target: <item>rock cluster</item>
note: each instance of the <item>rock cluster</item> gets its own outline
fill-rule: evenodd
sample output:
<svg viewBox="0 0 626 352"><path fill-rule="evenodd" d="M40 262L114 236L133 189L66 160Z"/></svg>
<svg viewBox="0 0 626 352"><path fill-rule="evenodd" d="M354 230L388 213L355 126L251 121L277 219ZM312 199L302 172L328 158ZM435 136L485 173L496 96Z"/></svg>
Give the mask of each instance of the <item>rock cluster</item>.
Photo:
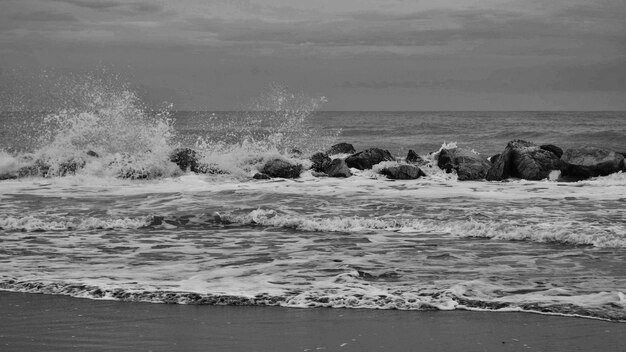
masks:
<svg viewBox="0 0 626 352"><path fill-rule="evenodd" d="M524 140L512 140L507 144L502 153L486 158L472 150L458 147L444 148L428 157L442 170L449 173L456 173L459 181L474 180L499 181L513 178L529 180L541 180L551 177L557 177L562 181L577 181L599 176L604 176L626 170L624 153L593 147L582 147L563 150L557 146L549 144L539 145ZM416 179L426 175L421 167L432 162L423 159L413 149L409 151L404 161L397 161L388 150L377 148L371 148L358 152L349 143L340 143L333 146L326 151L313 154L310 158L312 174L316 176L341 177L352 177L351 169L368 170L381 163L375 170L391 179ZM100 157L96 152L89 150L82 156L71 158L53 167L45 161L29 159L22 163L27 165L8 173L0 174L0 180L33 176L62 176L75 173L86 165L86 159ZM198 152L189 148L177 148L171 154L168 159L182 171L206 174L216 174L227 173L215 165L202 162ZM259 172L254 175L253 179L288 178L298 178L305 168L302 164L294 162L290 159L274 158L260 163ZM120 172L119 177L137 179L158 177L154 170L137 169L130 157L121 156L111 162L119 164ZM298 159L303 156L294 150L290 154L292 158Z"/></svg>

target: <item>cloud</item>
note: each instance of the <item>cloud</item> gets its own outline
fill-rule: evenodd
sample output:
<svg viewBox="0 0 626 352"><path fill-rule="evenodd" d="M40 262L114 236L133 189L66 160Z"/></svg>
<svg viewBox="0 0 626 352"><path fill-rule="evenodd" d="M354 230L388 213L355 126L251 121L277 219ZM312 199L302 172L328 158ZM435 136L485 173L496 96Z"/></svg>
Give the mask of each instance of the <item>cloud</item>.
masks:
<svg viewBox="0 0 626 352"><path fill-rule="evenodd" d="M111 0L52 0L57 2L69 4L79 7L100 11L113 11L123 13L129 15L151 14L159 12L163 9L162 5L151 2L134 2Z"/></svg>
<svg viewBox="0 0 626 352"><path fill-rule="evenodd" d="M349 47L429 46L464 45L475 43L479 46L492 41L517 41L523 43L530 40L556 43L560 40L574 39L580 41L619 41L626 36L626 31L612 31L609 37L606 32L616 21L605 23L597 21L592 28L583 26L577 18L561 13L557 17L547 14L509 10L482 9L444 10L440 9L405 14L397 13L364 12L332 16L324 20L286 20L278 21L266 18L244 19L209 18L197 16L186 20L183 28L191 32L209 34L217 40L228 43L251 44L268 43L288 46L301 45L334 47L338 46Z"/></svg>
<svg viewBox="0 0 626 352"><path fill-rule="evenodd" d="M474 78L469 78L458 75L449 78L435 79L422 78L411 80L377 80L345 81L335 86L342 88L353 89L385 90L390 89L421 89L492 93L524 93L528 94L547 91L576 93L587 92L626 92L626 60L614 60L593 63L579 64L550 64L542 65L530 64L524 67L508 67L494 70Z"/></svg>
<svg viewBox="0 0 626 352"><path fill-rule="evenodd" d="M109 9L119 7L124 5L124 2L111 0L101 0L103 1L95 0L92 1L88 0L52 0L58 2L71 4L76 6L81 7L99 10L104 9Z"/></svg>
<svg viewBox="0 0 626 352"><path fill-rule="evenodd" d="M18 21L23 21L46 22L78 22L78 20L75 16L68 13L60 13L41 11L35 11L37 12L19 13L9 17L10 19Z"/></svg>
<svg viewBox="0 0 626 352"><path fill-rule="evenodd" d="M417 81L360 81L356 82L348 81L344 81L344 82L336 86L343 88L371 89L386 89L393 88L414 89L423 87L428 85Z"/></svg>

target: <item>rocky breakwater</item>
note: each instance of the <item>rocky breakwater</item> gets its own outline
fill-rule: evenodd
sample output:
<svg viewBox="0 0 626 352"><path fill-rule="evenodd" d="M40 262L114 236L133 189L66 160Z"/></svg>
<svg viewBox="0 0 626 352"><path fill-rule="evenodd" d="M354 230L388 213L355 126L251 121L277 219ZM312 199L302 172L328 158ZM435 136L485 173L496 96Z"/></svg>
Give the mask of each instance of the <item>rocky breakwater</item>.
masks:
<svg viewBox="0 0 626 352"><path fill-rule="evenodd" d="M460 181L480 180L499 181L509 179L575 181L626 171L625 156L621 153L597 147L580 147L563 150L557 146L549 144L539 145L524 140L511 140L501 153L488 158L472 150L455 146L445 147L423 158L411 149L405 159L396 160L389 151L378 148L371 148L356 152L352 144L340 143L323 152L314 153L307 161L304 156L292 153L288 156L256 160L257 172L253 179L288 178L298 178L304 170L310 169L313 176L347 178L361 170L373 170L391 179L415 179L425 176L424 167L431 169L435 166L448 173L455 173ZM77 173L89 163L94 162L109 166L119 178L146 179L189 172L201 174L228 174L217 165L204 162L201 153L189 148L177 148L170 153L168 159L157 167L147 166L132 155L118 154L104 158L91 150L61 161L53 162L28 156L11 156L0 165L0 180L27 177L58 177Z"/></svg>
<svg viewBox="0 0 626 352"><path fill-rule="evenodd" d="M389 151L378 148L370 148L356 153L352 145L347 143L340 143L333 146L326 152L321 152L314 154L311 158L311 162L313 163L312 170L320 176L325 175L332 177L348 177L352 175L350 169L365 170L369 170L382 163L387 163L385 166L378 169L381 174L391 179L416 179L426 175L418 166L408 163L404 164L396 163L396 160ZM336 158L331 160L328 154L349 154L349 151L353 153L344 159ZM418 156L415 160L421 160Z"/></svg>

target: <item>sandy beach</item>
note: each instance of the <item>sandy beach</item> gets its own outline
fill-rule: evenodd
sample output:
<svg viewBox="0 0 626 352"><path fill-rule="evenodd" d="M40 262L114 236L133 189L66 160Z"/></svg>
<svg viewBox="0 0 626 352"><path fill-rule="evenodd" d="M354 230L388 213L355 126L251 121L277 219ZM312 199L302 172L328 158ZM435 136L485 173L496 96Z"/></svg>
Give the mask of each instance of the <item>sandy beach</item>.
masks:
<svg viewBox="0 0 626 352"><path fill-rule="evenodd" d="M453 311L417 311L330 309L297 309L272 307L197 306L99 301L61 296L0 292L0 350L5 351L266 351L611 351L626 351L626 324L587 319L540 315L536 314Z"/></svg>

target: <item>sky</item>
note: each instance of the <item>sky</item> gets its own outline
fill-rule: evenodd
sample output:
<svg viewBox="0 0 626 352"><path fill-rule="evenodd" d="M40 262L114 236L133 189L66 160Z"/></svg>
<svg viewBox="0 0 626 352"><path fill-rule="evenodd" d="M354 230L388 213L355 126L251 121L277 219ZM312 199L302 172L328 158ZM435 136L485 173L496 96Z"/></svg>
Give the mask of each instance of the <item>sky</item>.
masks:
<svg viewBox="0 0 626 352"><path fill-rule="evenodd" d="M238 109L275 83L284 84L294 91L328 98L324 110L626 110L626 1L622 0L310 0L175 0L0 0L0 74L51 69L63 72L87 71L104 66L124 77L151 103L171 101L176 109L221 110Z"/></svg>

